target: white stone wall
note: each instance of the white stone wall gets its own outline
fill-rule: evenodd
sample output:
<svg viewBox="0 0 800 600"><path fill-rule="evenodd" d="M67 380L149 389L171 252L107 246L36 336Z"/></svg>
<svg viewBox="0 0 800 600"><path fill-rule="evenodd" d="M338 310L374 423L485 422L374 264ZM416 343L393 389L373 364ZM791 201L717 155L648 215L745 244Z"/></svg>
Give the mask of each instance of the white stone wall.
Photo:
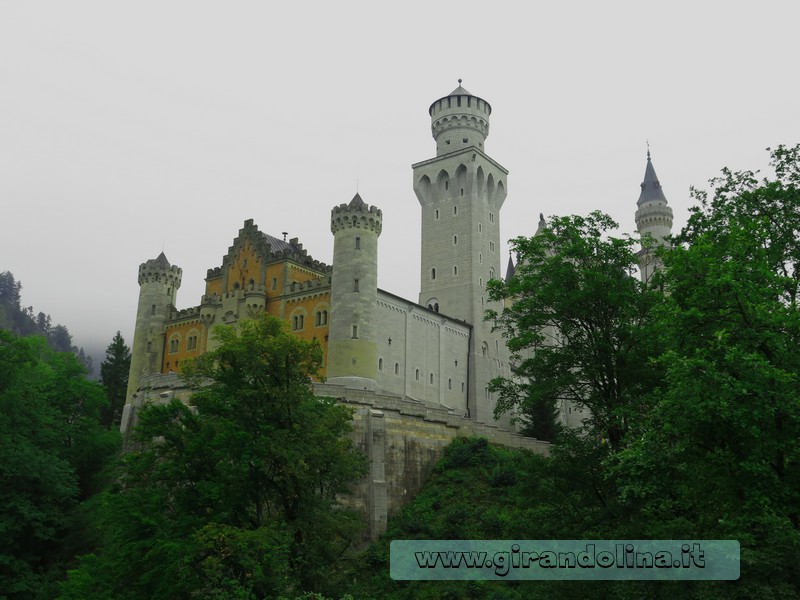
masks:
<svg viewBox="0 0 800 600"><path fill-rule="evenodd" d="M377 308L377 337L378 363L377 386L380 390L446 406L460 414L466 413L469 389L468 374L469 326L386 292L379 290Z"/></svg>

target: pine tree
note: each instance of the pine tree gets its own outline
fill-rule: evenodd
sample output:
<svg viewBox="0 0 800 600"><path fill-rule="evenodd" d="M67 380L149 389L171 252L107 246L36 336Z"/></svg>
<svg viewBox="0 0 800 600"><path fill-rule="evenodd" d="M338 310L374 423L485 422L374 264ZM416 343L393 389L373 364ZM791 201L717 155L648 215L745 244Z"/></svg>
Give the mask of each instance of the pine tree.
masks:
<svg viewBox="0 0 800 600"><path fill-rule="evenodd" d="M101 365L100 376L102 384L106 390L109 401L108 406L101 412L101 423L108 428L120 426L122 411L126 398L131 357L130 351L119 331L117 331L106 351L106 358Z"/></svg>

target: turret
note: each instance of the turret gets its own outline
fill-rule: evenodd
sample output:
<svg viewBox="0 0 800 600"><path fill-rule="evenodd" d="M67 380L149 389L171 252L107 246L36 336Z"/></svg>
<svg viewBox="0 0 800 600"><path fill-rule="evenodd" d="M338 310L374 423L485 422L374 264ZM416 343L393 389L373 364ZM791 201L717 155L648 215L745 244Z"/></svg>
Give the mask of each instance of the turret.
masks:
<svg viewBox="0 0 800 600"><path fill-rule="evenodd" d="M175 304L177 290L181 284L182 269L170 264L163 252L155 259L151 259L140 265L138 280L140 287L139 299L132 351L127 394L128 402L139 387L142 376L161 371L164 346L164 324L169 312L169 307Z"/></svg>
<svg viewBox="0 0 800 600"><path fill-rule="evenodd" d="M641 191L637 204L638 208L635 217L638 232L641 236L650 235L650 243L643 241L643 245L638 254L641 280L646 283L662 264L656 255L657 247L670 244L666 238L671 235L671 231L673 220L673 211L669 206L651 160L650 152L648 147L647 156L647 162L644 180L641 184Z"/></svg>
<svg viewBox="0 0 800 600"><path fill-rule="evenodd" d="M329 382L355 388L372 390L376 389L377 365L378 361L376 339L377 315L377 254L378 238L382 229L382 210L366 204L357 193L349 204L341 204L331 210L331 230L334 236L333 269L331 283L331 312L329 329L327 377Z"/></svg>
<svg viewBox="0 0 800 600"><path fill-rule="evenodd" d="M489 119L491 112L491 106L483 99L473 95L463 88L459 79L459 86L448 95L437 100L428 108L432 123L431 127L433 136L437 143L437 156L460 150L469 146L475 146L482 150L484 142L489 133Z"/></svg>

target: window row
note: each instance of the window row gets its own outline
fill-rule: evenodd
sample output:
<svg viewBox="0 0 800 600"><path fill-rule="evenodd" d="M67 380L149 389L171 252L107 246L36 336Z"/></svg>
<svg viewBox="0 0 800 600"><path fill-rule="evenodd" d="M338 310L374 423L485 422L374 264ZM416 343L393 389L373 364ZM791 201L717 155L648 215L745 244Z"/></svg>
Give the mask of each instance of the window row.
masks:
<svg viewBox="0 0 800 600"><path fill-rule="evenodd" d="M384 359L379 357L378 365L378 369L381 373L384 369ZM400 368L399 363L395 362L394 365L394 375L400 375ZM435 383L435 374L431 372L429 375L429 384L432 385ZM420 382L420 375L421 377L420 369L415 369L415 380ZM453 389L453 382L452 378L448 378L448 389L451 390ZM465 390L465 384L463 381L461 384L461 391L464 392Z"/></svg>
<svg viewBox="0 0 800 600"><path fill-rule="evenodd" d="M299 311L291 316L290 321L292 331L299 331L305 329L305 313ZM321 309L314 312L314 326L317 327L328 325L328 311L325 309Z"/></svg>
<svg viewBox="0 0 800 600"><path fill-rule="evenodd" d="M168 346L168 351L171 355L180 351L180 338L178 335L174 335L169 339ZM197 345L198 335L193 331L186 339L186 346L185 350L190 351L197 349ZM151 346L149 341L148 342L148 352Z"/></svg>

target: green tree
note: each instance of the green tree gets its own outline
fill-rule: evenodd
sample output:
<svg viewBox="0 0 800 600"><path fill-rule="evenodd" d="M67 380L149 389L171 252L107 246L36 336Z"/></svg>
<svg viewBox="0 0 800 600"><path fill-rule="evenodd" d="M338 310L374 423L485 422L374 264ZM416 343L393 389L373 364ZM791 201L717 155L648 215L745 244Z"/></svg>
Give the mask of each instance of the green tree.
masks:
<svg viewBox="0 0 800 600"><path fill-rule="evenodd" d="M105 461L116 449L119 436L99 427L99 408L106 402L102 389L85 378L85 371L73 355L53 352L42 337L14 338L10 333L0 331L0 533L0 589L7 598L48 598L54 595L50 583L63 574L64 562L82 546L78 540L74 507L96 489L96 476Z"/></svg>
<svg viewBox="0 0 800 600"><path fill-rule="evenodd" d="M238 328L216 328L218 347L184 369L188 381L200 388L188 406L178 401L143 409L135 439L142 449L127 456L119 488L108 494L101 516L106 541L96 556L85 559L81 569L71 573L63 598L77 598L91 590L118 598L239 598L260 598L324 587L326 570L348 547L360 525L356 516L338 507L336 501L365 470L365 459L347 436L352 424L352 413L332 400L314 396L310 381L321 367L322 351L317 343L305 342L287 332L279 320L269 317L239 324Z"/></svg>
<svg viewBox="0 0 800 600"><path fill-rule="evenodd" d="M620 489L637 524L650 536L737 539L742 543L742 577L739 585L709 598L796 597L800 582L796 565L800 550L800 354L800 314L797 303L800 275L800 146L771 151L776 178L758 181L754 173L723 170L722 177L712 180L713 196L695 190L699 205L695 207L673 250L665 254L665 284L671 293L660 315L660 336L666 349L659 361L665 370L667 385L660 391L642 436L618 456L612 475L622 484Z"/></svg>
<svg viewBox="0 0 800 600"><path fill-rule="evenodd" d="M102 422L107 428L119 427L122 413L126 398L131 358L131 352L118 330L106 350L106 359L101 363L100 372L100 380L106 391L109 402L108 406L102 412Z"/></svg>
<svg viewBox="0 0 800 600"><path fill-rule="evenodd" d="M660 381L660 374L649 361L658 352L652 336L653 309L661 300L662 294L642 284L634 277L636 262L633 239L608 236L608 232L619 227L606 215L596 211L588 216L554 217L548 226L531 238L518 238L512 242L519 264L513 277L508 281L493 280L489 282L490 298L511 303L501 313L487 312L487 319L492 319L507 339L514 366L515 379L494 379L490 388L499 393L498 413L518 409L529 428L552 418L553 402L567 400L590 410L588 424L590 433L608 442L611 448L619 448L624 436L643 413L645 394ZM546 431L552 427L545 422L540 428Z"/></svg>

